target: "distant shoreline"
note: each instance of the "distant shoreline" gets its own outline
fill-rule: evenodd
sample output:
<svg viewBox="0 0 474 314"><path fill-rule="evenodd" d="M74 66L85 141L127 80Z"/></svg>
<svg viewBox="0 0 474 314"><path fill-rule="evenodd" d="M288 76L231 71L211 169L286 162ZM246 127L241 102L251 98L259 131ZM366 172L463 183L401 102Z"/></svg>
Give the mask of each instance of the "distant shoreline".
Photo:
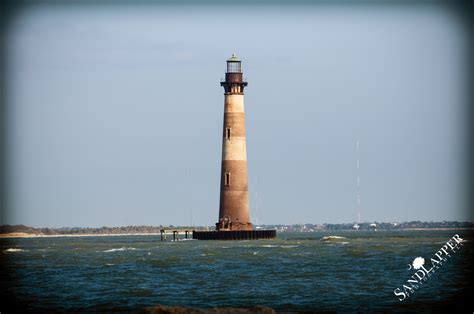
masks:
<svg viewBox="0 0 474 314"><path fill-rule="evenodd" d="M436 231L451 230L474 230L474 228L406 228L404 229L399 230L402 231L413 231L430 230Z"/></svg>
<svg viewBox="0 0 474 314"><path fill-rule="evenodd" d="M95 234L91 233L79 234L54 234L50 235L42 234L35 234L20 232L14 232L12 233L6 233L0 234L0 238L43 238L66 237L102 237L125 236L160 236L160 233L111 233ZM415 231L437 231L460 230L474 230L474 228L404 228L406 229L388 230L369 231L347 230L318 230L311 232L295 232L298 233L311 233L328 232L332 233L339 232L392 232ZM185 234L185 231L178 231L178 234ZM294 233L292 232L281 232L278 233ZM172 236L168 231L167 236Z"/></svg>
<svg viewBox="0 0 474 314"><path fill-rule="evenodd" d="M144 235L159 236L161 233L126 233L114 234L110 233L110 234L106 233L102 234L55 234L51 235L39 234L32 234L26 233L17 232L11 233L0 234L0 238L41 238L64 237L94 237L117 236L146 236ZM184 234L184 232L179 232L179 234ZM171 234L167 233L167 237Z"/></svg>

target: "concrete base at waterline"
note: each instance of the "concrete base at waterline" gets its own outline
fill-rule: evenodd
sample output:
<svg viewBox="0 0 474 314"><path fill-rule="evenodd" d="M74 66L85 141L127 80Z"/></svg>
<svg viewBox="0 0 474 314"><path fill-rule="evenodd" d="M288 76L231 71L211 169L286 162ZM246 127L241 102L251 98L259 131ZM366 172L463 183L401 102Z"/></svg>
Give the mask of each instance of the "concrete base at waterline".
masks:
<svg viewBox="0 0 474 314"><path fill-rule="evenodd" d="M193 239L204 240L249 240L268 239L272 239L276 238L276 230L236 230L232 231L193 231Z"/></svg>

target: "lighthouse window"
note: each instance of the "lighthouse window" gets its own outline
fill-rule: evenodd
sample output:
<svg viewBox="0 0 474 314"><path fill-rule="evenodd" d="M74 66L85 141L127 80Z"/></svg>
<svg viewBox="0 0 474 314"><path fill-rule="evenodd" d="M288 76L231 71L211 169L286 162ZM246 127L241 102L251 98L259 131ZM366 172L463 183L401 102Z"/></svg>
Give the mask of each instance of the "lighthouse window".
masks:
<svg viewBox="0 0 474 314"><path fill-rule="evenodd" d="M239 62L228 62L227 65L227 73L240 73L241 71L241 63Z"/></svg>
<svg viewBox="0 0 474 314"><path fill-rule="evenodd" d="M230 140L231 136L231 128L226 128L226 139L229 140Z"/></svg>
<svg viewBox="0 0 474 314"><path fill-rule="evenodd" d="M225 180L224 185L226 186L230 186L230 174L231 173L227 172L225 174Z"/></svg>

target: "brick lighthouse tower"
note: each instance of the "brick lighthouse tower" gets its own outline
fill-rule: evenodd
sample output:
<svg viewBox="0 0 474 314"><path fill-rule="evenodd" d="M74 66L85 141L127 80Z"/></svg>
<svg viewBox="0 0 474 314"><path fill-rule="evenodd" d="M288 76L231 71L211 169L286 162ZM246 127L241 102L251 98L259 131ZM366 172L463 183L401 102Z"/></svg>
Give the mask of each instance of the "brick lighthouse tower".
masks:
<svg viewBox="0 0 474 314"><path fill-rule="evenodd" d="M220 194L219 217L215 231L193 231L193 238L204 240L232 240L255 239L268 239L276 237L276 230L253 230L253 226L250 221L248 187L246 140L246 135L244 119L244 88L248 85L243 79L241 62L234 53L227 61L225 79L221 84L224 88L224 118L223 127L221 176L220 181Z"/></svg>
<svg viewBox="0 0 474 314"><path fill-rule="evenodd" d="M246 145L246 136L244 118L244 87L248 85L243 80L241 62L234 53L231 58L227 60L227 70L225 76L225 81L221 83L225 91L222 151L221 179L220 188L219 220L216 224L216 230L253 230L252 225L250 222L249 212L247 162Z"/></svg>

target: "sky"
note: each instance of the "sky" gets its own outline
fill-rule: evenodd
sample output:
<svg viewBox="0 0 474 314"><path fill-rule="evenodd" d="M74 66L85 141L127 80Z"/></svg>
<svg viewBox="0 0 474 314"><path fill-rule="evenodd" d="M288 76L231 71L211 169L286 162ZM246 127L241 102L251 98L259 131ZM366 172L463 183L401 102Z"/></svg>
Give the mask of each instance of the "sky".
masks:
<svg viewBox="0 0 474 314"><path fill-rule="evenodd" d="M224 76L226 59L234 52L241 58L244 74L249 84L245 92L247 147L251 217L254 224L328 223L353 222L357 220L357 175L360 179L361 221L468 220L473 217L466 209L466 65L466 33L457 16L450 11L434 6L200 6L72 6L40 6L25 7L11 22L7 38L7 71L9 208L2 223L29 225L34 227L152 225L213 225L218 219L223 108L224 95L219 83ZM360 167L357 171L357 140L360 144Z"/></svg>

